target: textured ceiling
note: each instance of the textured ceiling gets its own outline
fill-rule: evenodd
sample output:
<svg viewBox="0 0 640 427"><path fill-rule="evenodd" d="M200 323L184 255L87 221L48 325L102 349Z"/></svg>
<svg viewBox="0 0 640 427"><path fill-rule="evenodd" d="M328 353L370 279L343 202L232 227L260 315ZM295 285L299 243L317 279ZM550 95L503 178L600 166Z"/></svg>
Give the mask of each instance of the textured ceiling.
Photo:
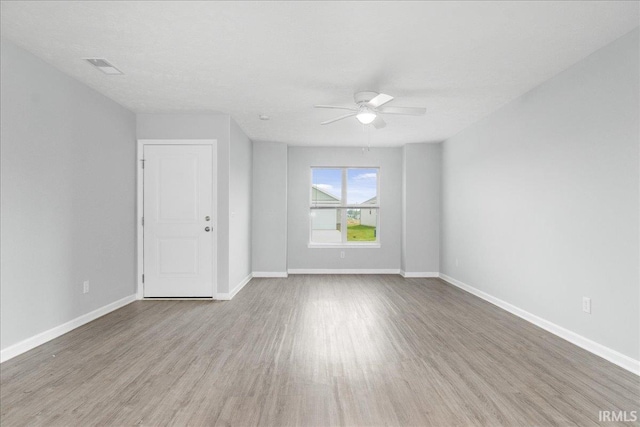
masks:
<svg viewBox="0 0 640 427"><path fill-rule="evenodd" d="M1 2L2 35L135 112L193 112L214 111L230 114L252 139L284 142L297 145L364 145L370 137L371 146L401 145L408 142L432 142L444 140L639 25L639 2L165 2L73 2L37 1L33 2ZM351 103L354 91L372 90L390 94L396 98L389 106L425 106L428 113L422 117L385 116L387 128L365 132L353 117L324 127L318 123L342 114L339 110L316 110L313 104ZM83 57L104 57L126 74L122 76L106 76L82 61ZM259 114L271 115L271 121L260 121Z"/></svg>

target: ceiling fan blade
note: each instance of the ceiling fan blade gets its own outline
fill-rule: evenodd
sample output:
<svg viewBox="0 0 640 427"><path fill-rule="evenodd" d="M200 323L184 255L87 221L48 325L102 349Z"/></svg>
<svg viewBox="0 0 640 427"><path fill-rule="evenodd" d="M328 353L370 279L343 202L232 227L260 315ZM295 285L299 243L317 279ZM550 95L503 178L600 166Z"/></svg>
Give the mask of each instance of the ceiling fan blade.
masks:
<svg viewBox="0 0 640 427"><path fill-rule="evenodd" d="M385 107L377 109L377 112L384 114L395 114L416 115L422 115L426 113L426 108L412 107Z"/></svg>
<svg viewBox="0 0 640 427"><path fill-rule="evenodd" d="M386 122L383 120L381 116L377 115L372 124L376 129L380 129L385 127L386 126Z"/></svg>
<svg viewBox="0 0 640 427"><path fill-rule="evenodd" d="M392 96L384 94L379 94L376 96L367 103L370 107L377 108L389 102L394 99Z"/></svg>
<svg viewBox="0 0 640 427"><path fill-rule="evenodd" d="M357 111L357 108L356 108L352 106L345 106L325 105L314 105L315 108L322 108L337 109L341 109L353 111Z"/></svg>
<svg viewBox="0 0 640 427"><path fill-rule="evenodd" d="M351 117L356 115L355 111L354 113L350 113L333 119L326 121L321 123L321 125L324 125L332 123L346 118Z"/></svg>

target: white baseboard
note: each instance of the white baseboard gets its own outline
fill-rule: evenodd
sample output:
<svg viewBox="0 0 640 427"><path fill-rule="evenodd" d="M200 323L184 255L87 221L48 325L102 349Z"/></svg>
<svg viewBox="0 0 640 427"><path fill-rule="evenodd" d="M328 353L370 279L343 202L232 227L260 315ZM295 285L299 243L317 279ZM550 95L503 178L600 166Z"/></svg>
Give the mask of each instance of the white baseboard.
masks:
<svg viewBox="0 0 640 427"><path fill-rule="evenodd" d="M637 375L640 375L640 361L634 359L605 346L595 342L578 334L526 311L464 283L444 274L440 274L440 278L454 286L470 293L503 309L543 329L580 347L617 365Z"/></svg>
<svg viewBox="0 0 640 427"><path fill-rule="evenodd" d="M405 278L435 278L440 277L439 273L437 272L406 272L402 270L400 270L400 275L401 275Z"/></svg>
<svg viewBox="0 0 640 427"><path fill-rule="evenodd" d="M286 272L253 272L252 275L255 278L287 278L289 274L285 271Z"/></svg>
<svg viewBox="0 0 640 427"><path fill-rule="evenodd" d="M397 269L289 269L287 274L399 274L401 270Z"/></svg>
<svg viewBox="0 0 640 427"><path fill-rule="evenodd" d="M136 294L133 294L80 316L72 320L19 342L0 351L0 362L4 362L58 337L94 320L120 308L136 300Z"/></svg>
<svg viewBox="0 0 640 427"><path fill-rule="evenodd" d="M251 272L250 274L245 277L241 282L237 284L231 292L227 293L217 293L215 299L220 300L231 300L248 282L252 279L253 275Z"/></svg>
<svg viewBox="0 0 640 427"><path fill-rule="evenodd" d="M147 298L142 298L141 301L213 301L216 299L213 297L151 297Z"/></svg>

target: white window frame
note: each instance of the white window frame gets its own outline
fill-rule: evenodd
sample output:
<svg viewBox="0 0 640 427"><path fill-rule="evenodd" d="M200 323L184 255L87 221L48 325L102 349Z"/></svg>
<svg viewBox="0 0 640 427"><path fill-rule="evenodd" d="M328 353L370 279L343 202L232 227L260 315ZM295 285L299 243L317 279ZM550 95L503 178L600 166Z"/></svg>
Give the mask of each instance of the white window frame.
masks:
<svg viewBox="0 0 640 427"><path fill-rule="evenodd" d="M308 248L381 248L380 184L381 180L381 166L311 166L309 172L309 180L310 184L308 188L312 188L313 182L313 169L340 169L342 173L342 178L341 199L339 204L326 204L321 207L314 203L312 197L313 191L309 191L309 231ZM351 169L377 169L376 186L376 205L367 205L347 204L347 171ZM334 208L340 210L341 214L341 226L342 242L338 243L316 243L312 241L313 225L311 214L312 209L324 209L322 208L330 209ZM376 241L372 242L347 242L347 209L364 209L366 208L373 209L377 209Z"/></svg>

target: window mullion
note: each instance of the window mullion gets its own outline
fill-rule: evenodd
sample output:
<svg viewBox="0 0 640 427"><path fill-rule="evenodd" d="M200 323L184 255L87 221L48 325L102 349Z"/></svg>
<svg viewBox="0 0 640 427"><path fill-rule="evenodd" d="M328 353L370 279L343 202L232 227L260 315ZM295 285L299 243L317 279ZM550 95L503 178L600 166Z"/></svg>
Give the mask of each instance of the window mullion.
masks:
<svg viewBox="0 0 640 427"><path fill-rule="evenodd" d="M341 202L342 206L341 213L341 219L342 223L341 232L342 243L344 244L347 243L347 210L345 207L347 204L347 169L342 167L342 198Z"/></svg>

